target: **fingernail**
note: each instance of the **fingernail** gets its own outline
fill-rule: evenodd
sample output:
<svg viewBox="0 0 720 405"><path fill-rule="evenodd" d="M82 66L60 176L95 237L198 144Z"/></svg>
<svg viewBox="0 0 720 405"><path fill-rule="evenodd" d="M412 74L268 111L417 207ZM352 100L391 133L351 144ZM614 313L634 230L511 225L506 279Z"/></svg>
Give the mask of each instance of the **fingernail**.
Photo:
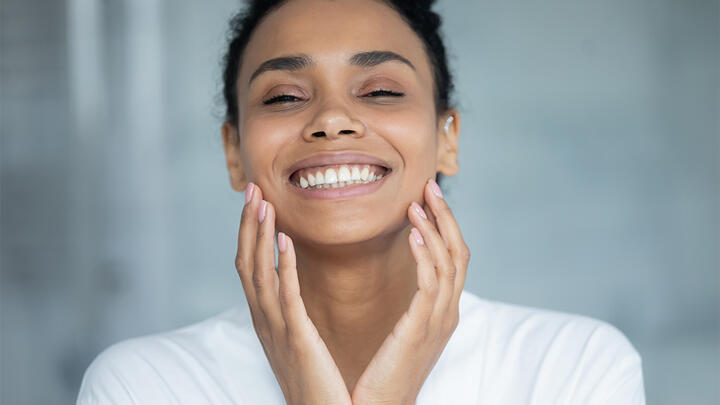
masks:
<svg viewBox="0 0 720 405"><path fill-rule="evenodd" d="M437 197L442 198L443 198L443 195L439 186L434 179L429 179L431 190Z"/></svg>
<svg viewBox="0 0 720 405"><path fill-rule="evenodd" d="M279 251L284 252L286 251L287 247L287 241L284 233L279 231L277 239L278 247Z"/></svg>
<svg viewBox="0 0 720 405"><path fill-rule="evenodd" d="M411 205L412 205L413 209L422 217L426 219L428 218L425 212L420 206L418 203L413 201Z"/></svg>
<svg viewBox="0 0 720 405"><path fill-rule="evenodd" d="M413 237L417 244L422 245L424 244L424 240L418 229L413 227L411 230Z"/></svg>
<svg viewBox="0 0 720 405"><path fill-rule="evenodd" d="M245 193L245 204L247 204L252 198L253 193L254 189L254 184L251 182L249 182L246 188Z"/></svg>
<svg viewBox="0 0 720 405"><path fill-rule="evenodd" d="M259 209L258 214L259 221L260 223L263 222L264 219L266 214L266 208L267 204L265 200L261 200L261 202L258 209Z"/></svg>

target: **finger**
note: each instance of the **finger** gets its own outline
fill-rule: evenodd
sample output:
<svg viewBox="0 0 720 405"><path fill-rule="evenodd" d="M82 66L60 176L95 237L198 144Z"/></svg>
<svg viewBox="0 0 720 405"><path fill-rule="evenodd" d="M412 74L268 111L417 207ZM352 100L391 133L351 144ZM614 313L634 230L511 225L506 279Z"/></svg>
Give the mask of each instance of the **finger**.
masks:
<svg viewBox="0 0 720 405"><path fill-rule="evenodd" d="M274 237L275 223L275 213L272 203L262 200L258 205L258 213L259 219L262 219L258 227L257 242L255 254L255 264L253 278L253 282L260 306L274 333L280 330L285 330L285 325L280 308L278 289L279 285L278 275L275 269L275 241Z"/></svg>
<svg viewBox="0 0 720 405"><path fill-rule="evenodd" d="M254 326L260 337L269 336L269 325L260 305L253 282L253 278L255 263L254 259L257 239L258 221L258 205L263 196L260 186L250 182L246 191L246 203L244 207L238 240L238 249L236 257L236 267L240 276Z"/></svg>
<svg viewBox="0 0 720 405"><path fill-rule="evenodd" d="M444 199L437 183L431 178L426 186L424 194L426 203L430 208L437 222L437 228L446 245L456 269L455 282L455 293L454 297L457 301L464 286L467 270L470 258L470 250L465 242L457 222L448 204Z"/></svg>
<svg viewBox="0 0 720 405"><path fill-rule="evenodd" d="M429 221L432 223L435 228L437 228L437 221L434 214L433 215L432 210L427 204L427 202L424 202L422 207L424 212L425 212L428 217Z"/></svg>
<svg viewBox="0 0 720 405"><path fill-rule="evenodd" d="M423 212L421 207L414 201L409 208L411 212L409 213L411 222L418 228L424 239L437 272L438 284L439 288L437 300L441 303L442 308L446 307L453 295L456 269L443 240L437 230L427 218L423 217Z"/></svg>
<svg viewBox="0 0 720 405"><path fill-rule="evenodd" d="M249 183L246 192L246 199L251 198L245 204L243 208L241 221L238 233L238 246L235 261L236 268L241 280L247 301L252 312L256 310L257 304L255 290L252 283L252 278L254 266L254 255L256 243L257 229L257 208L258 202L262 197L260 189L254 183Z"/></svg>
<svg viewBox="0 0 720 405"><path fill-rule="evenodd" d="M417 265L417 280L418 290L412 300L408 311L411 316L424 324L429 318L433 312L435 305L438 292L438 284L437 277L430 253L425 244L424 239L417 228L413 227L409 235L409 242L413 256Z"/></svg>
<svg viewBox="0 0 720 405"><path fill-rule="evenodd" d="M294 246L291 238L280 231L278 235L278 247L279 299L281 311L285 321L288 333L291 334L298 332L304 326L307 319L307 313L300 292Z"/></svg>

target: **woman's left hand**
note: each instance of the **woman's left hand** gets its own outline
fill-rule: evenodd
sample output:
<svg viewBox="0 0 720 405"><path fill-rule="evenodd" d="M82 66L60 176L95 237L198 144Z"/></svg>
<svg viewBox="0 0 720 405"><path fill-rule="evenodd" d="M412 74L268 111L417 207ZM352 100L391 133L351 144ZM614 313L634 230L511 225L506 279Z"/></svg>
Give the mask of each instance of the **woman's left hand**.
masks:
<svg viewBox="0 0 720 405"><path fill-rule="evenodd" d="M431 179L425 186L424 194L426 203L430 209L428 213L415 202L409 207L408 213L411 223L415 226L409 236L409 241L417 266L418 289L414 296L408 309L385 340L357 382L352 393L352 402L357 405L378 404L414 404L420 389L440 356L459 321L459 300L464 284L470 253L463 239L457 223L437 184Z"/></svg>

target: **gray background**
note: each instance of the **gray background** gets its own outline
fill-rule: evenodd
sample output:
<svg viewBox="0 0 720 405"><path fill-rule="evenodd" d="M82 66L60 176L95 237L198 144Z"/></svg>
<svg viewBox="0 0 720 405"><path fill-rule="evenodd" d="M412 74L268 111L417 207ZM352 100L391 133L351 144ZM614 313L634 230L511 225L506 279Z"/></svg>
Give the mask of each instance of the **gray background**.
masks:
<svg viewBox="0 0 720 405"><path fill-rule="evenodd" d="M612 322L628 336L643 357L647 398L653 404L720 404L719 206L718 125L719 61L718 1L707 0L501 1L445 1L439 2L462 114L460 175L445 181L446 193L473 253L466 289L487 298L584 314ZM233 1L182 1L2 0L0 28L1 54L1 242L2 246L0 400L3 404L73 403L84 369L100 350L122 339L177 327L202 319L245 299L233 265L242 197L229 188L219 132L220 57L227 19L238 4Z"/></svg>

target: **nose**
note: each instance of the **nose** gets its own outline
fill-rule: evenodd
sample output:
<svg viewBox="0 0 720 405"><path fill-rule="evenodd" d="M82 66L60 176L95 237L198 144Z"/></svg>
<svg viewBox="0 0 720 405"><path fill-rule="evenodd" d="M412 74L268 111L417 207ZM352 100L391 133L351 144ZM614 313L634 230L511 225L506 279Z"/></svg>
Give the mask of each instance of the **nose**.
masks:
<svg viewBox="0 0 720 405"><path fill-rule="evenodd" d="M303 138L310 143L316 141L320 138L326 138L329 140L334 140L338 139L343 135L349 135L356 139L364 136L366 131L366 126L362 121L353 117L345 107L336 104L332 106L325 106L305 129L303 133Z"/></svg>

